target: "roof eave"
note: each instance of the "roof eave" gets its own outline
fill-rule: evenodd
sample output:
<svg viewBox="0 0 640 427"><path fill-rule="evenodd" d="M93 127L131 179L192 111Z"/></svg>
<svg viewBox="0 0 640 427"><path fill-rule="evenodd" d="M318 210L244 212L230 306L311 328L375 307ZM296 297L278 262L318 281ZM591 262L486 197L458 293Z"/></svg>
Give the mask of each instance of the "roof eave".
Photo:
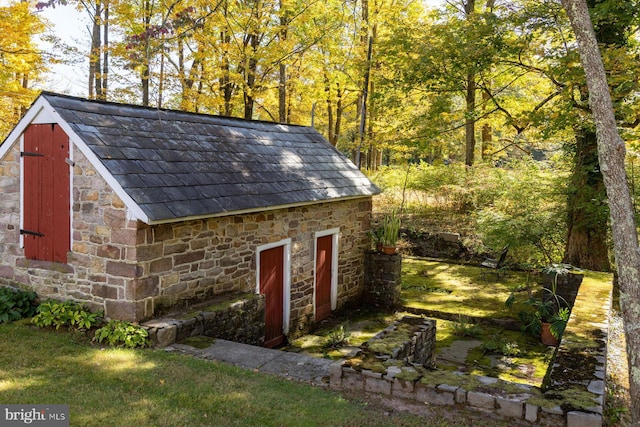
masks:
<svg viewBox="0 0 640 427"><path fill-rule="evenodd" d="M229 216L242 215L292 208L328 203L360 199L370 198L379 193L372 194L364 194L356 196L351 196L320 200L295 203L280 205L258 207L249 209L222 212L193 216L172 218L157 220L143 221L149 225L156 225L182 222Z"/></svg>

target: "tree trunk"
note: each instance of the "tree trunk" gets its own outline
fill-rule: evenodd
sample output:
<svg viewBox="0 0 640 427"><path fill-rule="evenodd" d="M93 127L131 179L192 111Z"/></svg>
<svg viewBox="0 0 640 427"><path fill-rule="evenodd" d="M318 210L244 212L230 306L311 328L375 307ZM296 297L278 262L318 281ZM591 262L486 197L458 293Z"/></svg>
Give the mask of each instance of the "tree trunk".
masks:
<svg viewBox="0 0 640 427"><path fill-rule="evenodd" d="M160 55L159 77L158 86L158 95L157 108L162 108L163 103L164 87L164 82L165 74L164 69L165 65L165 57L164 53ZM162 41L162 45L164 45L165 41L164 33L161 37Z"/></svg>
<svg viewBox="0 0 640 427"><path fill-rule="evenodd" d="M191 90L193 85L193 83L187 75L184 51L185 50L183 37L178 37L177 42L178 71L178 75L181 87L181 109L188 111L193 111L193 95Z"/></svg>
<svg viewBox="0 0 640 427"><path fill-rule="evenodd" d="M288 123L287 106L287 74L286 72L287 68L285 63L281 62L279 65L279 85L278 90L279 100L278 104L279 120L280 123ZM280 19L281 30L280 33L280 40L284 43L286 40L288 35L287 33L289 22L286 11L284 9L282 0L279 1L279 9L281 14Z"/></svg>
<svg viewBox="0 0 640 427"><path fill-rule="evenodd" d="M604 271L610 271L608 244L606 244L607 234L607 219L608 212L605 201L606 193L597 155L597 141L595 132L587 126L576 127L576 147L568 197L567 238L563 262L575 265L582 268ZM596 34L596 40L606 40L605 45L617 44L625 40L615 31L611 31L609 24L601 27ZM587 0L587 7L592 9L599 0ZM586 101L586 88L583 88L584 97L582 101Z"/></svg>
<svg viewBox="0 0 640 427"><path fill-rule="evenodd" d="M595 119L599 160L609 202L610 214L615 257L620 289L620 302L624 321L629 369L631 412L632 422L636 425L640 423L640 332L640 255L631 195L628 187L625 169L625 145L617 130L617 125L604 67L585 0L561 0L577 38L580 55L585 72L589 93L589 103Z"/></svg>
<svg viewBox="0 0 640 427"><path fill-rule="evenodd" d="M286 86L287 82L286 71L286 66L284 63L280 63L279 66L279 109L279 123L287 123L288 121L286 105L287 105L287 93Z"/></svg>
<svg viewBox="0 0 640 427"><path fill-rule="evenodd" d="M472 166L474 162L475 144L475 114L476 90L475 73L471 71L467 75L466 104L465 133L465 164L468 166Z"/></svg>
<svg viewBox="0 0 640 427"><path fill-rule="evenodd" d="M369 142L369 148L367 151L367 157L366 166L368 170L372 170L376 150L375 145L374 123L377 119L375 102L373 97L370 97L369 106L369 116L367 134L367 138ZM375 82L371 81L370 86L370 92L375 94Z"/></svg>
<svg viewBox="0 0 640 427"><path fill-rule="evenodd" d="M567 203L568 209L567 225L568 231L564 257L563 262L582 268L599 271L609 271L610 267L607 240L608 231L606 201L606 192L598 160L596 133L586 129L579 129L577 132L572 174L569 180L569 190Z"/></svg>
<svg viewBox="0 0 640 427"><path fill-rule="evenodd" d="M248 42L245 48L245 52L247 52L245 60L245 79L244 102L244 118L249 120L253 118L254 103L255 101L254 94L256 82L257 61L256 52L258 46L259 40L258 34L253 33L248 35Z"/></svg>
<svg viewBox="0 0 640 427"><path fill-rule="evenodd" d="M91 48L89 60L89 99L95 99L97 92L101 90L102 85L99 77L100 71L101 43L101 35L100 31L101 19L101 4L100 0L96 0L93 18L92 29Z"/></svg>
<svg viewBox="0 0 640 427"><path fill-rule="evenodd" d="M362 162L361 157L364 144L367 113L367 107L370 79L372 64L371 65L373 50L373 37L369 20L369 4L368 0L361 0L363 29L361 39L363 46L366 50L366 54L364 76L361 92L359 98L359 109L358 144L355 152L354 161L358 169L362 167Z"/></svg>
<svg viewBox="0 0 640 427"><path fill-rule="evenodd" d="M108 35L109 29L109 0L104 0L104 11L103 34L103 47L102 45L103 57L101 79L101 86L98 90L97 98L101 100L106 100L107 98L108 77L109 59L109 39Z"/></svg>
<svg viewBox="0 0 640 427"><path fill-rule="evenodd" d="M144 53L141 76L142 100L142 106L149 106L149 96L150 62L150 41L148 37L144 40ZM149 0L145 0L144 9L145 16L143 16L143 20L145 31L149 31L151 19L151 4Z"/></svg>
<svg viewBox="0 0 640 427"><path fill-rule="evenodd" d="M331 90L330 81L326 71L324 75L325 89L326 100L327 116L327 128L328 140L333 144L334 135L333 110L332 102L331 97Z"/></svg>
<svg viewBox="0 0 640 427"><path fill-rule="evenodd" d="M475 144L475 126L476 88L476 81L475 83L476 74L473 69L474 65L471 64L466 76L466 94L465 98L466 102L465 119L465 164L468 166L472 166L474 162ZM464 4L464 8L466 19L470 21L475 11L475 0L467 0Z"/></svg>
<svg viewBox="0 0 640 427"><path fill-rule="evenodd" d="M204 64L201 60L192 65L192 70L198 70L198 75L196 76L198 79L197 91L195 99L195 106L194 111L198 113L200 112L200 104L199 100L200 100L203 94L204 84ZM191 76L191 80L193 80L193 76Z"/></svg>
<svg viewBox="0 0 640 427"><path fill-rule="evenodd" d="M371 71L371 63L373 44L373 37L369 35L367 54L366 68L365 73L362 91L360 113L359 136L359 140L356 152L355 163L358 168L361 168L361 155L364 144L367 113L367 106L369 90L369 86Z"/></svg>
<svg viewBox="0 0 640 427"><path fill-rule="evenodd" d="M493 140L492 136L493 132L492 126L487 122L485 122L482 127L481 134L481 152L482 160L488 160L493 151ZM482 108L484 113L486 112L487 106L491 99L490 94L483 90L482 95L483 106Z"/></svg>
<svg viewBox="0 0 640 427"><path fill-rule="evenodd" d="M231 79L229 53L228 45L231 41L231 37L227 28L225 27L220 32L220 41L224 47L221 54L221 76L219 79L219 86L223 96L223 109L222 114L225 116L232 116L232 97L234 88ZM222 5L223 16L225 17L225 22L228 18L228 1L225 0Z"/></svg>
<svg viewBox="0 0 640 427"><path fill-rule="evenodd" d="M344 108L342 100L343 92L339 84L338 84L336 92L336 96L337 100L336 105L335 120L334 133L333 140L329 141L333 144L332 145L336 146L339 138L341 134L341 120L343 116Z"/></svg>

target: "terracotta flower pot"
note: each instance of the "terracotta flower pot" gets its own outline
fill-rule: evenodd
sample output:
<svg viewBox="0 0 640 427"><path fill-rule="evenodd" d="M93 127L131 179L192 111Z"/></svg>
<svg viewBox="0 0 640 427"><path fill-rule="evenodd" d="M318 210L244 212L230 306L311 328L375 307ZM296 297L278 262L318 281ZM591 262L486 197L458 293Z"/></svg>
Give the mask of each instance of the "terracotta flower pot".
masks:
<svg viewBox="0 0 640 427"><path fill-rule="evenodd" d="M544 344L550 346L557 346L559 342L557 338L556 338L552 335L550 330L551 324L549 323L544 322L542 323L541 342Z"/></svg>
<svg viewBox="0 0 640 427"><path fill-rule="evenodd" d="M384 246L383 245L382 250L383 253L391 255L391 254L395 254L397 249L396 246Z"/></svg>

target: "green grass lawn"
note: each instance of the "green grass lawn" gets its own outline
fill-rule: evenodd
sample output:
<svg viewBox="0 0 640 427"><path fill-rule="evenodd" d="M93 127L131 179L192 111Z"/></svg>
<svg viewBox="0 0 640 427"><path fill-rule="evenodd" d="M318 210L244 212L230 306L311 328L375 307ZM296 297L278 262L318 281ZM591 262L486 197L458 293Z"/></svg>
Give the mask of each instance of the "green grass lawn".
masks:
<svg viewBox="0 0 640 427"><path fill-rule="evenodd" d="M475 415L457 408L453 416L448 408L429 409L428 417L397 411L389 411L362 400L347 399L340 394L251 371L161 350L136 350L108 349L93 345L83 334L39 329L25 320L10 324L0 324L0 404L70 404L71 425L94 426L201 426L224 425L261 426L442 426L487 425ZM408 307L480 317L514 317L518 309L508 310L503 304L512 287L524 285L527 276L511 272L501 280L480 280L479 268L407 258L403 262L403 299ZM475 338L455 336L456 321L437 320L437 352L459 340L475 340L485 343L498 339L516 344L522 352L517 356L503 357L489 354L479 346L469 351L466 362L467 372L537 385L549 360L549 347L541 347L535 338L516 331L508 331L482 324ZM321 348L327 334L339 324L347 325L352 346L361 344L404 313L384 314L352 310L343 322L334 322L298 345L321 357L340 357L339 350L334 354ZM611 279L611 275L586 272L585 282L588 287ZM443 371L460 367L439 366ZM507 425L492 419L491 425ZM590 311L592 307L580 307L579 311Z"/></svg>
<svg viewBox="0 0 640 427"><path fill-rule="evenodd" d="M426 418L402 412L384 412L359 401L347 400L339 394L267 375L213 362L159 350L104 349L90 344L84 336L67 332L37 329L24 320L11 324L0 324L0 401L4 404L69 404L72 426L214 426L218 425L259 426L360 426L365 425L446 426L467 424L447 421L441 417Z"/></svg>

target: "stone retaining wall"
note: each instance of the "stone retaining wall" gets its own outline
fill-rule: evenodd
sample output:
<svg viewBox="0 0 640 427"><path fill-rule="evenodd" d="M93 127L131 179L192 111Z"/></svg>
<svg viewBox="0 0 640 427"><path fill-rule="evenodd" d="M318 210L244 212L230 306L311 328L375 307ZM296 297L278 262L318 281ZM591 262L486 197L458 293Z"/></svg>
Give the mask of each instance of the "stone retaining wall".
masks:
<svg viewBox="0 0 640 427"><path fill-rule="evenodd" d="M468 248L463 245L461 237L458 233L442 232L431 233L423 232L407 229L401 229L401 235L404 242L403 252L413 256L455 260L464 260L468 261L472 260L476 257L475 261L482 260Z"/></svg>
<svg viewBox="0 0 640 427"><path fill-rule="evenodd" d="M366 370L358 371L345 365L342 360L330 366L330 387L343 390L357 390L406 399L430 405L463 405L473 409L492 412L503 417L520 419L540 425L565 425L569 427L599 427L603 425L601 415L582 411L564 411L561 405L545 401L536 388L520 384L510 383L494 378L477 376L473 379L479 383L464 384L464 379L468 374L458 373L463 384L450 384L431 381L426 377L415 380L402 378L406 373L406 368L392 367L383 373Z"/></svg>
<svg viewBox="0 0 640 427"><path fill-rule="evenodd" d="M365 353L368 352L378 353L374 356L380 360L385 360L389 359L402 361L409 364L420 365L426 368L431 368L435 366L436 324L435 320L406 316L400 320L395 322L380 332L362 346ZM376 343L383 343L386 338L397 332L400 325L408 326L415 331L410 333L406 340L386 354L375 351Z"/></svg>
<svg viewBox="0 0 640 427"><path fill-rule="evenodd" d="M603 413L606 383L606 348L612 284L603 287L586 275L577 295L570 319L547 376L544 389L505 381L495 378L470 375L461 372L425 371L410 363L388 367L383 373L372 369L355 369L342 360L335 363L330 368L330 387L345 390L358 390L411 400L429 405L461 405L483 411L490 411L507 418L521 419L537 425L565 425L569 427L600 427L604 424Z"/></svg>
<svg viewBox="0 0 640 427"><path fill-rule="evenodd" d="M562 410L558 407L549 408L528 402L534 395L531 387L520 385L520 389L510 393L501 392L500 394L485 391L497 386L502 387L502 381L495 378L485 377L477 377L481 385L477 390L467 390L466 385L451 385L443 383L431 382L425 379L415 380L410 380L399 377L405 372L400 368L390 369L384 374L366 370L359 371L343 366L343 362L336 362L330 368L330 387L345 390L358 390L386 395L432 405L464 405L474 409L494 412L500 416L522 419L534 423L546 423L552 425L564 425ZM574 427L586 427L585 424L567 424ZM467 376L459 372L460 377ZM570 414L571 419L577 414Z"/></svg>
<svg viewBox="0 0 640 427"><path fill-rule="evenodd" d="M185 315L180 318L167 317L146 322L141 325L148 330L153 346L164 347L193 336L206 336L253 345L262 346L265 336L264 311L265 307L263 295L251 295L250 297L222 303L222 307L215 309L194 310L191 314Z"/></svg>

